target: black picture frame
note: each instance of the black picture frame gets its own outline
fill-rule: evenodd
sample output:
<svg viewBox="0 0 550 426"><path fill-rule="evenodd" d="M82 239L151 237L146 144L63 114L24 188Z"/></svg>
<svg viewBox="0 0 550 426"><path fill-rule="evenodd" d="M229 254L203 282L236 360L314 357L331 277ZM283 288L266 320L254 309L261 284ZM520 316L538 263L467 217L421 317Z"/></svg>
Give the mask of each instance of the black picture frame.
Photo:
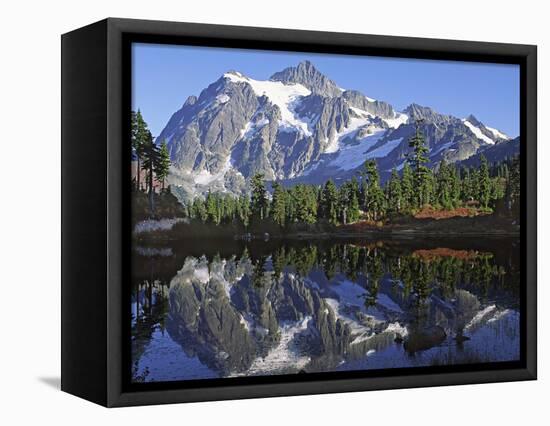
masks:
<svg viewBox="0 0 550 426"><path fill-rule="evenodd" d="M259 28L110 18L62 35L62 383L62 390L108 407L184 402L451 385L536 379L537 326L536 299L536 247L537 46L525 45ZM410 368L378 374L374 372L334 373L247 379L217 379L213 381L177 382L140 387L130 384L128 377L128 345L124 344L128 331L127 311L130 252L129 193L125 188L130 175L129 149L130 79L130 46L131 42L146 42L254 49L292 51L520 64L520 106L522 221L520 240L523 285L521 297L521 360L517 362L467 366Z"/></svg>

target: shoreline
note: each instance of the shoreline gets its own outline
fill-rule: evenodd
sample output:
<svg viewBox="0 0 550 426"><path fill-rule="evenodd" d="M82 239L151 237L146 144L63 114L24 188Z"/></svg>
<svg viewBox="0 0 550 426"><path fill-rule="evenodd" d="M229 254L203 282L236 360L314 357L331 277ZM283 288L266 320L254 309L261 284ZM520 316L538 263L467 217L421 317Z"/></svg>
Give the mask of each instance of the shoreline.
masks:
<svg viewBox="0 0 550 426"><path fill-rule="evenodd" d="M478 232L449 231L445 232L439 231L430 231L410 229L404 229L402 230L374 230L359 232L325 232L317 233L300 232L288 234L269 234L268 240L327 240L332 238L339 239L390 238L388 239L441 238L473 238L477 237L494 238L519 238L522 234L517 231L505 231L501 230ZM170 230L165 232L143 232L138 235L134 235L133 239L137 241L172 241L206 239L210 240L261 241L265 239L262 233L251 234L249 239L243 237L244 234L240 234L229 235L221 233L216 235L185 235L185 233L180 233L176 234Z"/></svg>
<svg viewBox="0 0 550 426"><path fill-rule="evenodd" d="M519 238L521 234L520 225L512 218L508 218L489 216L479 216L466 218L430 219L417 219L405 222L376 225L364 222L358 222L337 227L312 226L311 229L283 229L272 226L261 227L255 226L251 229L244 229L230 225L218 227L209 225L188 223L185 219L162 219L162 221L170 221L170 226L163 227L157 226L150 226L137 233L133 233L132 239L139 241L149 240L164 241L191 240L203 239L214 240L226 240L230 239L243 241L280 240L314 240L382 238L386 239L445 238Z"/></svg>

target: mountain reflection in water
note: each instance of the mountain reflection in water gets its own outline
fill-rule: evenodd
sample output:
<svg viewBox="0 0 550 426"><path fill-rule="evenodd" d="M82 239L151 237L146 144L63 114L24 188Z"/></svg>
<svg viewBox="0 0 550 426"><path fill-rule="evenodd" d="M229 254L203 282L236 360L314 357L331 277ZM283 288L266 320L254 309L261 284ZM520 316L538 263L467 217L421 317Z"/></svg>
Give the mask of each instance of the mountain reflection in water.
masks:
<svg viewBox="0 0 550 426"><path fill-rule="evenodd" d="M208 242L186 241L170 246L143 245L134 249L132 276L132 379L137 382L207 379L221 377L375 369L519 360L519 240L495 239L484 242L459 241L336 241L302 242L278 241L260 242L212 241Z"/></svg>

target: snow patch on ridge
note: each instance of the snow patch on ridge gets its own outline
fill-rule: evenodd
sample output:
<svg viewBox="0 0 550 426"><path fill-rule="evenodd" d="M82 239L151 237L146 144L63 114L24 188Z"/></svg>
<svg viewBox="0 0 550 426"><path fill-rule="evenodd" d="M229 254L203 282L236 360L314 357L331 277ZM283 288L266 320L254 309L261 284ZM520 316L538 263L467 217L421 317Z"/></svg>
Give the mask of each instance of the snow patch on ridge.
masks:
<svg viewBox="0 0 550 426"><path fill-rule="evenodd" d="M497 129L486 126L484 127L491 132L495 137L508 140L511 138L505 134L501 132Z"/></svg>
<svg viewBox="0 0 550 426"><path fill-rule="evenodd" d="M384 120L390 128L394 128L395 129L399 127L403 124L406 124L408 120L408 115L401 113L395 112L394 118L390 119L384 119Z"/></svg>
<svg viewBox="0 0 550 426"><path fill-rule="evenodd" d="M386 156L394 150L402 142L403 138L388 141L375 149L374 147L386 133L386 129L376 128L373 133L360 140L359 143L345 145L341 147L336 158L328 164L344 170L352 170L362 165L366 159L379 158Z"/></svg>
<svg viewBox="0 0 550 426"><path fill-rule="evenodd" d="M348 126L341 131L333 135L329 140L329 142L324 151L324 153L329 154L334 153L341 150L341 146L340 142L347 136L356 131L360 128L367 125L371 123L371 118L374 117L372 114L362 109L350 106L349 109L360 117L351 117Z"/></svg>
<svg viewBox="0 0 550 426"><path fill-rule="evenodd" d="M244 83L249 84L257 96L266 96L272 104L276 105L281 111L281 118L279 125L284 128L290 128L299 130L303 135L308 136L312 135L307 123L301 120L295 112L293 106L296 100L302 97L309 96L312 92L301 84L285 84L279 81L273 81L269 80L265 81L255 80L236 72L224 73L224 78L236 83Z"/></svg>
<svg viewBox="0 0 550 426"><path fill-rule="evenodd" d="M467 120L464 119L463 122L477 138L483 141L488 144L494 145L496 143L491 139L483 134L479 128L475 126Z"/></svg>

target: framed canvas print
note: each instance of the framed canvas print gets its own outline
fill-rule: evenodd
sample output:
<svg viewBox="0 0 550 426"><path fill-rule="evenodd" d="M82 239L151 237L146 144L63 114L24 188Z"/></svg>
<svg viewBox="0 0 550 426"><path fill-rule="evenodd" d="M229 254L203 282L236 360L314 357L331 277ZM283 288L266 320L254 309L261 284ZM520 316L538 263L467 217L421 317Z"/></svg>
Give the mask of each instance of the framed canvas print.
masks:
<svg viewBox="0 0 550 426"><path fill-rule="evenodd" d="M62 36L62 390L107 406L117 406L536 379L536 50L535 46L114 19L108 19Z"/></svg>

